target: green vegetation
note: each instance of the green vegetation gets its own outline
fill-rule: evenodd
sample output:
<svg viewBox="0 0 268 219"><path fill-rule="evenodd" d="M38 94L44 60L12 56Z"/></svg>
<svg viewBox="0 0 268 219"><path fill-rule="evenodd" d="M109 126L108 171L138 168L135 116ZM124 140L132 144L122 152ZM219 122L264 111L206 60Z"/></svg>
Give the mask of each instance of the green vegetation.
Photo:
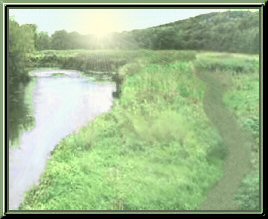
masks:
<svg viewBox="0 0 268 219"><path fill-rule="evenodd" d="M223 97L223 101L228 108L235 116L240 126L248 136L246 138L250 148L250 161L251 167L247 172L240 186L239 191L236 195L236 200L242 210L259 210L260 208L259 202L260 198L259 193L260 184L259 175L259 131L260 120L259 117L259 103L260 99L259 80L259 56L250 56L230 54L201 54L199 65L200 69L210 69L213 74L217 74L218 79L222 82L226 89L226 93ZM243 139L237 139L241 145ZM234 132L234 128L231 128L232 132Z"/></svg>
<svg viewBox="0 0 268 219"><path fill-rule="evenodd" d="M7 68L9 73L9 79L8 81L11 86L18 81L27 81L28 77L27 76L27 71L30 66L30 62L29 62L27 54L32 52L36 48L34 47L35 41L35 33L36 27L30 24L22 25L21 26L13 20L9 20L9 25L8 58L8 64Z"/></svg>
<svg viewBox="0 0 268 219"><path fill-rule="evenodd" d="M260 125L259 104L260 99L259 76L258 59L256 56L255 59L251 59L252 63L255 62L255 69L251 70L248 74L239 74L232 77L232 85L230 90L226 94L224 98L226 104L235 114L242 127L249 133L251 139L250 143L251 152L250 161L252 166L251 170L244 179L239 192L236 198L238 202L243 210L250 209L257 210L260 208L259 203L260 198L259 193L260 186L259 171L259 152L260 146L259 135L260 131L259 129Z"/></svg>
<svg viewBox="0 0 268 219"><path fill-rule="evenodd" d="M199 54L195 66L195 70L199 76L207 85L207 91L204 100L204 107L208 116L220 133L224 144L228 147L229 155L225 160L225 175L214 189L210 191L207 201L202 206L203 209L225 209L229 206L235 209L237 205L241 207L248 204L245 199L241 200L247 191L246 198L253 199L248 210L258 210L259 206L259 199L257 195L252 196L252 186L255 190L253 192L259 192L255 189L260 187L256 180L250 180L251 186L246 189L244 182L241 186L241 181L244 179L246 174L252 175L251 172L257 170L256 161L258 161L259 154L254 152L257 146L252 134L259 134L259 130L248 130L243 123L253 116L258 118L258 107L259 103L258 90L258 86L259 82L258 77L258 56L249 56L230 54ZM238 85L248 84L252 84L244 88L244 94L241 93ZM238 106L244 109L236 112L233 111L232 105ZM237 190L240 190L239 197L235 203L234 196L237 192ZM221 201L217 203L218 197L225 197ZM241 113L243 113L243 118L241 118ZM248 94L246 99L244 95ZM252 99L248 99L251 95Z"/></svg>
<svg viewBox="0 0 268 219"><path fill-rule="evenodd" d="M56 73L52 74L52 77L64 77L66 75L63 73Z"/></svg>
<svg viewBox="0 0 268 219"><path fill-rule="evenodd" d="M250 72L246 70L258 65L253 62L246 62L247 59L256 60L255 56L223 55L219 58L217 53L199 53L183 51L171 51L147 52L143 51L142 55L120 68L118 74L122 81L120 98L115 101L112 111L98 118L92 123L62 141L54 152L39 185L35 187L28 193L20 209L103 210L189 210L198 209L206 199L208 193L224 176L224 162L229 156L228 146L222 137L221 130L217 130L207 116L204 107L204 97L206 90L206 84L196 77L194 69L226 69L222 77L228 80L243 77L247 82L256 77L256 71ZM240 209L258 207L256 192L257 182L255 174L253 180L246 178L237 195ZM214 56L215 62L220 63L217 68L215 63L204 63L210 56ZM241 95L235 89L230 91L230 95ZM254 89L248 85L247 93L255 93ZM234 57L237 63L230 64L230 57ZM256 116L252 110L245 117ZM248 102L250 106L254 108L256 102ZM247 202L247 198L252 199L251 203ZM236 66L243 66L242 70ZM239 74L232 74L238 70ZM230 104L225 105L231 109ZM215 74L221 72L216 70Z"/></svg>
<svg viewBox="0 0 268 219"><path fill-rule="evenodd" d="M37 26L32 24L20 25L13 20L9 21L9 37L8 70L10 74L9 84L13 81L28 80L27 73L30 67L54 67L73 68L85 72L90 70L95 71L117 71L119 67L129 62L130 59L142 55L130 50L144 49L157 50L204 50L247 53L257 53L259 49L259 17L258 12L240 11L228 11L220 13L211 13L167 24L145 29L119 33L115 33L101 41L90 35L82 35L76 32L69 33L64 30L57 31L51 36L44 32L37 32ZM105 51L105 56L103 56L103 49L112 49L113 53ZM62 52L58 53L52 50L66 50ZM230 63L226 66L232 65L232 60L226 60ZM236 67L240 69L244 63ZM92 52L87 52L89 48ZM102 51L98 51L97 49L102 49ZM122 55L122 49L125 50ZM43 51L38 53L34 51ZM126 59L126 53L128 58Z"/></svg>
<svg viewBox="0 0 268 219"><path fill-rule="evenodd" d="M236 199L238 203L240 206L241 210L260 210L260 178L259 171L256 170L251 173L249 173L243 181L238 194L237 193Z"/></svg>
<svg viewBox="0 0 268 219"><path fill-rule="evenodd" d="M8 94L9 96L7 100L8 102L9 124L10 130L13 130L9 134L9 141L12 146L19 144L19 137L24 130L28 129L25 127L33 127L34 121L32 114L31 115L32 108L30 103L32 98L31 97L28 90L32 90L35 83L29 82L28 72L27 72L31 66L31 64L28 58L28 54L34 50L34 46L35 32L36 27L33 25L20 25L13 20L9 20L9 25L8 52L8 61L7 65L8 79Z"/></svg>
<svg viewBox="0 0 268 219"><path fill-rule="evenodd" d="M9 129L12 130L9 134L9 142L10 146L15 147L19 146L20 142L20 138L23 133L30 130L34 127L35 123L34 118L33 96L33 92L35 88L36 84L36 80L32 80L27 83L23 84L20 84L12 93L9 93L9 113Z"/></svg>
<svg viewBox="0 0 268 219"><path fill-rule="evenodd" d="M139 55L140 52L136 51L123 51L125 52L119 51L111 51L102 50L98 51L84 50L63 50L59 51L53 50L45 50L43 51L36 51L28 55L29 58L33 64L34 67L55 67L67 69L74 69L91 74L105 73L110 74L115 71L117 71L119 67L125 64Z"/></svg>
<svg viewBox="0 0 268 219"><path fill-rule="evenodd" d="M112 79L116 84L117 89L115 102L111 111L101 116L77 132L62 140L53 153L39 184L30 190L20 208L24 210L186 210L213 208L222 210L226 207L245 210L259 210L259 77L258 73L259 61L256 55L228 53L230 52L257 53L259 49L259 13L232 11L233 12L212 13L156 27L114 34L101 43L92 36L84 36L74 32L57 31L51 36L43 32L38 33L34 25L19 25L11 19L9 23L9 46L8 61L9 89L11 112L10 127L14 135L19 135L11 121L19 117L28 118L27 122L34 123L28 108L21 103L29 103L31 97L23 95L17 84L25 84L29 79L27 71L31 68L48 67L80 70L89 77L93 76L98 79ZM53 74L57 78L63 74ZM23 119L20 126L25 124Z"/></svg>
<svg viewBox="0 0 268 219"><path fill-rule="evenodd" d="M57 31L50 37L44 33L39 34L37 45L37 49L54 49L59 50L82 49L135 49L139 48L155 50L167 50L171 49L184 50L201 50L222 51L246 53L257 53L259 50L259 13L246 11L228 11L219 13L214 12L175 22L150 28L119 33L114 33L107 37L102 41L91 35L82 35L76 32L69 33L64 30Z"/></svg>

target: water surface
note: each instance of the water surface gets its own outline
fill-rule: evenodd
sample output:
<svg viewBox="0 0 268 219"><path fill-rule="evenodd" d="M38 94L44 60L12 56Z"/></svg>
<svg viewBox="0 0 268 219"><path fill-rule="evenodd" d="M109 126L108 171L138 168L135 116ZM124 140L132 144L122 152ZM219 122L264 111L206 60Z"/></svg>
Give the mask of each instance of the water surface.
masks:
<svg viewBox="0 0 268 219"><path fill-rule="evenodd" d="M33 185L37 184L41 176L45 169L46 163L49 158L50 153L63 138L77 130L99 115L107 111L111 108L113 99L112 93L115 89L114 83L103 83L91 81L87 78L80 76L79 72L62 70L54 70L48 71L40 70L31 73L35 78L27 85L25 89L31 87L26 96L20 89L21 96L24 97L23 101L17 101L18 105L17 107L12 103L10 107L13 112L17 112L21 107L26 113L17 114L11 113L10 118L13 114L12 126L8 129L10 133L17 132L21 134L13 135L13 139L10 138L9 155L9 210L17 209L23 200L25 194ZM30 118L30 122L22 122L18 119L13 118L18 117ZM60 73L64 76L57 77L53 77L53 73ZM16 147L12 146L16 141L18 145Z"/></svg>

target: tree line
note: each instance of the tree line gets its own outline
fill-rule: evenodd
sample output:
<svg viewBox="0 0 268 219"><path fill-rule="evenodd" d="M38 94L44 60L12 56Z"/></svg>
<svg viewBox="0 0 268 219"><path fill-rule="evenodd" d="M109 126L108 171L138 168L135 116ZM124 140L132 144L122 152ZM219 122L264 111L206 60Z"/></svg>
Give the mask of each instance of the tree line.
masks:
<svg viewBox="0 0 268 219"><path fill-rule="evenodd" d="M100 41L92 35L82 35L76 32L69 33L64 30L56 31L50 36L46 33L42 32L37 35L36 49L41 50L53 49L57 50L80 49L135 49L139 48L157 50L181 49L186 50L207 50L246 53L259 53L259 13L247 11L228 11L219 13L215 12L198 16L184 20L140 30L127 31L120 33L113 33Z"/></svg>
<svg viewBox="0 0 268 219"><path fill-rule="evenodd" d="M38 28L34 25L30 24L23 25L19 25L18 23L11 19L8 26L9 30L8 39L8 57L7 61L8 61L7 67L8 75L8 81L10 85L13 85L13 82L22 81L27 81L28 79L27 74L25 73L30 66L28 56L29 53L35 51L35 46L37 34L36 29Z"/></svg>
<svg viewBox="0 0 268 219"><path fill-rule="evenodd" d="M49 50L96 49L140 49L163 50L203 50L247 53L259 53L259 13L247 11L228 11L219 13L215 12L194 17L158 26L145 29L129 31L125 31L121 33L113 33L101 40L92 35L83 35L76 32L68 32L64 30L55 31L51 36L45 32L37 32L37 25L31 24L20 25L12 19L9 20L8 53L8 71L12 71L12 79L18 76L26 78L25 74L21 74L29 65L27 54L36 50Z"/></svg>

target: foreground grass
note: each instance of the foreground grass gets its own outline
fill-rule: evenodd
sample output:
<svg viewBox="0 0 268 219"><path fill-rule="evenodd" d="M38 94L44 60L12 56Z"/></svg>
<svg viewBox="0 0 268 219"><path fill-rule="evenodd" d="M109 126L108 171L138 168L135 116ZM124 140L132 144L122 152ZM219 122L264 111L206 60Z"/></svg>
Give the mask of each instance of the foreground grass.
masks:
<svg viewBox="0 0 268 219"><path fill-rule="evenodd" d="M147 54L121 67L118 74L123 78L121 98L115 102L112 112L99 117L85 128L63 140L58 146L49 162L40 184L27 193L26 198L20 208L24 209L45 210L162 210L196 210L206 198L208 192L223 176L223 165L227 152L219 133L205 114L203 100L206 86L195 76L192 66L195 57L193 52L173 52L168 52ZM248 92L253 92L250 88Z"/></svg>
<svg viewBox="0 0 268 219"><path fill-rule="evenodd" d="M251 167L250 171L246 175L243 180L238 193L236 195L236 200L242 210L249 210L247 209L259 210L261 206L260 203L260 167L260 129L259 131L260 125L259 105L260 97L259 69L257 65L255 69L248 74L238 74L233 76L232 79L231 88L224 97L224 102L235 115L241 126L248 134L250 138L249 144L251 151L250 157Z"/></svg>
<svg viewBox="0 0 268 219"><path fill-rule="evenodd" d="M230 135L236 136L232 142L236 142L236 147L234 144L234 154L236 148L243 147L238 153L236 160L241 163L242 161L241 155L247 150L249 150L248 155L245 155L243 161L248 160L246 166L250 163L248 170L240 164L237 169L232 171L238 171L235 178L246 173L243 177L242 183L240 183L240 187L234 196L234 205L238 205L241 210L260 210L260 176L259 172L260 168L259 163L259 148L259 99L259 60L258 56L252 55L251 56L240 54L214 54L204 53L199 55L197 65L200 72L207 72L207 76L214 80L212 84L218 84L213 96L217 95L217 91L221 89L223 94L222 100L228 111L229 117L235 117L231 120L237 120L231 123L230 119L225 119L230 131ZM224 119L222 118L222 122L218 118L220 127L224 122ZM226 187L230 186L230 180L228 184ZM237 136L242 135L241 138ZM223 183L224 179L220 181ZM219 118L224 116L218 116Z"/></svg>
<svg viewBox="0 0 268 219"><path fill-rule="evenodd" d="M233 57L230 55L222 55L210 57L207 61L204 57L207 55L202 54L200 58L195 63L195 71L199 78L206 83L207 87L204 99L204 108L207 115L219 131L223 141L223 144L227 146L228 150L228 155L225 160L224 169L224 176L217 185L209 192L207 200L202 205L199 209L216 210L236 210L240 208L242 203L238 204L235 200L235 196L242 181L245 175L249 173L251 169L250 160L250 153L252 149L250 146L254 141L250 135L241 124L241 121L233 116L233 112L229 109L231 104L224 102L224 98L226 91L239 99L254 107L258 106L258 102L250 102L240 94L233 93L239 91L236 89L230 89L232 86L232 80L236 78L238 74L242 79L244 74L251 78L256 78L258 68L254 68L258 60L252 59L246 60L245 58ZM253 95L258 94L258 90L247 89L247 93L249 90ZM257 210L258 208L249 205L247 210ZM258 203L258 199L253 201L254 202ZM247 75L252 73L253 77L249 75ZM242 81L247 83L247 80ZM258 187L258 184L254 185Z"/></svg>

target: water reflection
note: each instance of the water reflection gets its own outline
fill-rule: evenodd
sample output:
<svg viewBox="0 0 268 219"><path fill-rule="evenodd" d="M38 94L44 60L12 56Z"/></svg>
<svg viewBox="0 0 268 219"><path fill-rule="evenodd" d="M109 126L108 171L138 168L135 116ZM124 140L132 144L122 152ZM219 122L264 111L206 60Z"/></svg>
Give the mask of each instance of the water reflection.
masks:
<svg viewBox="0 0 268 219"><path fill-rule="evenodd" d="M9 117L8 122L9 130L8 134L9 138L9 145L14 147L19 145L20 143L21 136L23 132L31 130L34 126L34 118L32 106L32 92L34 88L36 83L36 79L34 79L27 83L22 83L9 85L8 102L8 111Z"/></svg>
<svg viewBox="0 0 268 219"><path fill-rule="evenodd" d="M22 201L24 197L25 192L30 189L33 185L37 184L45 168L46 162L55 146L66 136L78 129L97 116L107 111L111 108L113 99L111 94L115 89L114 83L101 83L89 81L87 78L77 77L46 77L48 76L36 78L34 90L32 88L32 106L35 124L32 130L23 132L20 143L18 148L9 148L9 209L17 209Z"/></svg>

